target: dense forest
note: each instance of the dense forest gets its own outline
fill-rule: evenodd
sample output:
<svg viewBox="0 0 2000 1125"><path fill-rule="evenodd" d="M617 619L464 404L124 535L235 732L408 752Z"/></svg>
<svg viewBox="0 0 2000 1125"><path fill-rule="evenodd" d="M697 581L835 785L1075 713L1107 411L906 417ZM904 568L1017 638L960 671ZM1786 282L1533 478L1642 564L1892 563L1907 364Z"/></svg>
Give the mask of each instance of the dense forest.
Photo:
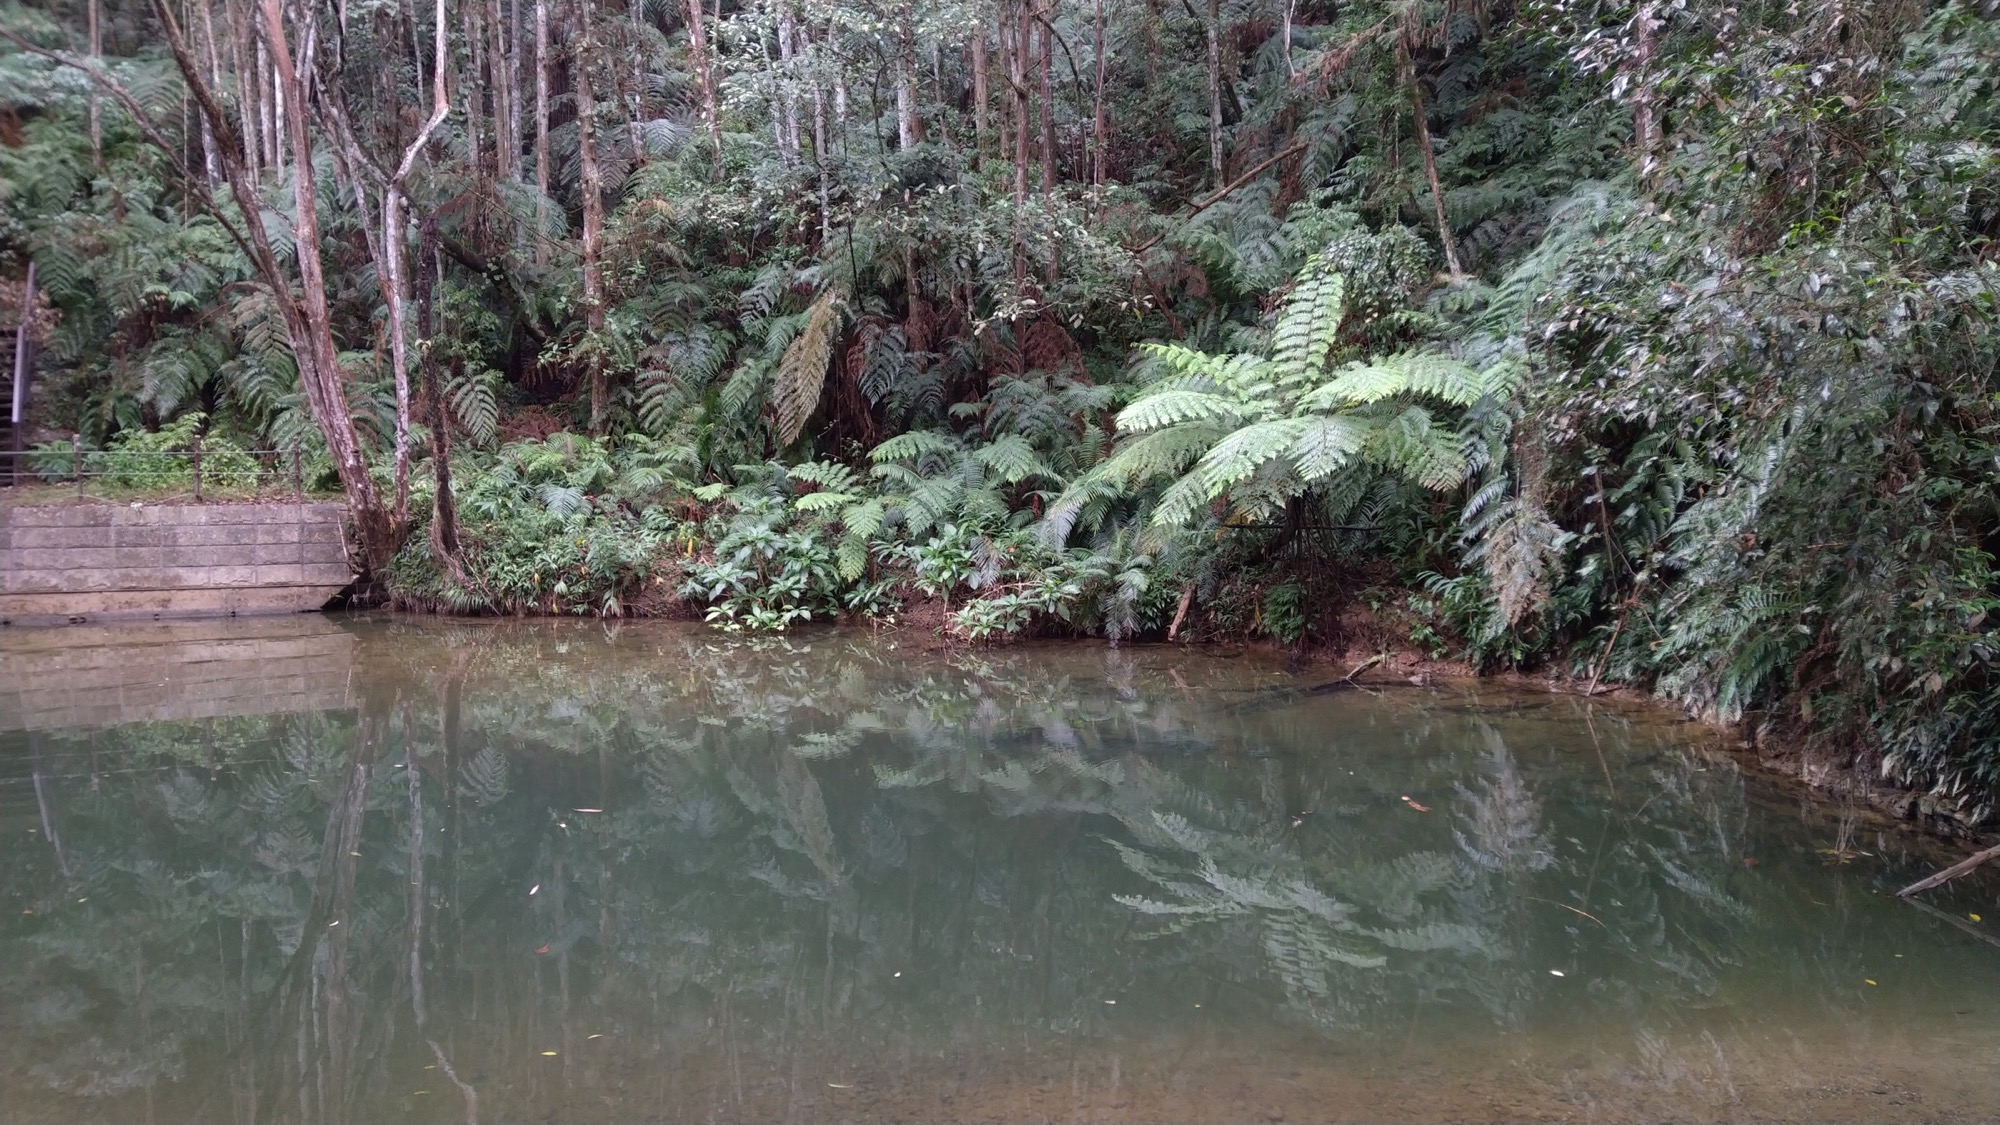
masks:
<svg viewBox="0 0 2000 1125"><path fill-rule="evenodd" d="M35 471L62 480L78 438L95 463L202 442L209 461L296 450L308 485L344 493L376 590L401 606L462 612L632 614L687 608L732 631L924 611L968 641L1053 632L1162 639L1258 636L1301 647L1349 642L1362 618L1437 654L1639 687L1920 789L1926 809L1980 822L2000 795L2000 342L2000 14L1990 2L1630 0L949 0L611 0L56 0L0 7L0 297L11 321L35 270Z"/></svg>

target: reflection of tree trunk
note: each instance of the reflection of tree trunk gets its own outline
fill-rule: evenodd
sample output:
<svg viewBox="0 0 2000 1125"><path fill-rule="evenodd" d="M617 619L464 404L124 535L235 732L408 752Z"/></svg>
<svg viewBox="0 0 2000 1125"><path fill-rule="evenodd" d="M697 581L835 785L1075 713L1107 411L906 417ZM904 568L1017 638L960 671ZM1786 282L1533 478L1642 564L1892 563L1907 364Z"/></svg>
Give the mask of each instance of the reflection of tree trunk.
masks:
<svg viewBox="0 0 2000 1125"><path fill-rule="evenodd" d="M359 851L373 762L383 742L385 718L364 705L357 720L356 747L346 783L330 810L323 842L317 908L309 912L308 919L326 919L318 934L307 933L305 944L324 941L325 958L316 962L312 980L324 997L323 1046L332 1091L339 1105L346 1106L353 1091L353 1058L360 1031L360 1018L349 1013L349 952Z"/></svg>
<svg viewBox="0 0 2000 1125"><path fill-rule="evenodd" d="M32 751L32 779L44 836L51 844L56 857L59 871L66 881L72 872L55 819L53 804L46 791L42 770L42 756L38 747Z"/></svg>

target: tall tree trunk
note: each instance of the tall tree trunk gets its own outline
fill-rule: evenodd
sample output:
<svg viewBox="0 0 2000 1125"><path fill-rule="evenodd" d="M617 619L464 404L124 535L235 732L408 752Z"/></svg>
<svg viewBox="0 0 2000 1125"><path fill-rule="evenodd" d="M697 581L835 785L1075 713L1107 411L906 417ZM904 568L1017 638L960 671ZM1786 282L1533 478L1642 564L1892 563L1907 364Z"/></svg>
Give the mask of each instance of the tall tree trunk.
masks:
<svg viewBox="0 0 2000 1125"><path fill-rule="evenodd" d="M795 56L795 19L789 4L780 3L777 14L777 41L780 64L774 77L777 96L774 108L781 155L787 166L797 165L801 155L801 145L797 98L791 87L792 63Z"/></svg>
<svg viewBox="0 0 2000 1125"><path fill-rule="evenodd" d="M1010 100L1012 104L1014 199L1017 206L1025 205L1027 197L1030 160L1031 112L1027 68L1032 49L1032 23L1028 6L1034 0L1006 0L1015 16L1014 38L1009 57Z"/></svg>
<svg viewBox="0 0 2000 1125"><path fill-rule="evenodd" d="M249 45L255 37L233 0L225 0L225 13L229 26L233 69L238 91L238 125L233 135L243 138L242 158L250 181L255 182L261 180L263 163L260 142L257 69L255 62L260 56Z"/></svg>
<svg viewBox="0 0 2000 1125"><path fill-rule="evenodd" d="M1094 55L1093 102L1093 118L1091 152L1091 183L1097 187L1103 187L1106 181L1107 122L1105 101L1107 68L1105 32L1107 27L1104 0L1094 0L1093 9Z"/></svg>
<svg viewBox="0 0 2000 1125"><path fill-rule="evenodd" d="M831 238L830 173L830 136L826 90L815 76L813 88L813 140L818 186L818 200L820 223L820 238L822 246ZM802 27L800 31L800 51L809 50L810 40Z"/></svg>
<svg viewBox="0 0 2000 1125"><path fill-rule="evenodd" d="M1651 72L1661 22L1656 16L1653 2L1647 0L1640 5L1634 21L1636 52L1633 80L1630 85L1633 93L1634 134L1637 152L1638 169L1642 182L1650 183L1657 165L1661 140L1655 100L1656 93Z"/></svg>
<svg viewBox="0 0 2000 1125"><path fill-rule="evenodd" d="M213 0L200 0L199 14L201 22L202 51L208 65L208 77L212 87L219 90L223 87L223 70L215 36L212 8ZM204 161L204 178L211 192L220 181L220 164L213 132L205 118L198 113Z"/></svg>
<svg viewBox="0 0 2000 1125"><path fill-rule="evenodd" d="M372 571L386 566L398 547L399 528L394 527L371 478L348 403L333 335L321 258L312 142L307 128L305 90L287 40L281 0L260 0L266 40L270 44L290 148L294 170L294 245L301 286L297 315L305 339L292 339L307 396L320 423L355 521L364 559ZM302 31L309 40L315 31L309 26ZM184 81L193 66L183 63Z"/></svg>
<svg viewBox="0 0 2000 1125"><path fill-rule="evenodd" d="M645 152L642 121L644 110L645 87L644 62L645 56L643 31L644 27L643 0L627 0L631 40L627 50L632 59L629 72L630 88L626 98L627 123L632 165L636 167L644 162Z"/></svg>
<svg viewBox="0 0 2000 1125"><path fill-rule="evenodd" d="M515 97L516 90L507 43L507 23L500 0L487 0L488 62L493 109L496 153L495 175L502 180L518 180L520 156L519 117Z"/></svg>
<svg viewBox="0 0 2000 1125"><path fill-rule="evenodd" d="M696 64L697 82L701 99L703 119L711 142L715 173L719 175L721 170L722 146L712 57L702 0L685 0L690 40Z"/></svg>
<svg viewBox="0 0 2000 1125"><path fill-rule="evenodd" d="M1397 49L1399 68L1412 106L1416 136L1427 181L1431 191L1441 244L1452 277L1463 276L1464 272L1448 219L1437 169L1434 149L1428 125L1426 110L1407 39L1399 35Z"/></svg>
<svg viewBox="0 0 2000 1125"><path fill-rule="evenodd" d="M985 24L981 22L976 25L971 45L972 75L972 94L974 105L975 147L975 164L982 164L988 151L990 126L989 113L990 94L989 87L987 38Z"/></svg>
<svg viewBox="0 0 2000 1125"><path fill-rule="evenodd" d="M478 2L466 2L461 5L462 30L465 46L466 70L460 82L466 122L465 131L468 167L476 178L484 178L483 134L480 90L490 85L482 79L482 47L481 8ZM442 23L437 29L439 38L445 37L445 27Z"/></svg>
<svg viewBox="0 0 2000 1125"><path fill-rule="evenodd" d="M549 57L548 0L534 0L535 68L535 180L538 193L538 229L535 240L535 260L538 267L547 263L546 232L551 223L549 201L551 194L551 156L549 139L551 66Z"/></svg>
<svg viewBox="0 0 2000 1125"><path fill-rule="evenodd" d="M1052 77L1052 62L1054 47L1053 17L1054 13L1053 0L1043 0L1036 10L1036 23L1039 29L1040 49L1038 63L1041 123L1040 154L1042 169L1042 189L1045 194L1053 194L1058 180L1055 137L1055 106Z"/></svg>
<svg viewBox="0 0 2000 1125"><path fill-rule="evenodd" d="M405 263L407 183L417 158L433 133L450 112L446 85L434 83L432 113L405 151L383 190L383 247L387 278L383 290L388 315L396 405L394 525L400 538L409 526L409 427L411 411L406 304L409 287ZM445 11L445 0L435 0L437 34L434 45L434 64L441 72L448 64Z"/></svg>
<svg viewBox="0 0 2000 1125"><path fill-rule="evenodd" d="M87 94L88 124L94 167L101 171L103 166L101 123L97 91L93 86ZM87 40L89 56L93 66L99 65L102 53L101 0L87 0Z"/></svg>
<svg viewBox="0 0 2000 1125"><path fill-rule="evenodd" d="M596 140L596 104L591 56L596 48L590 17L593 0L578 0L580 35L572 43L572 74L577 94L580 179L583 219L581 262L585 324L591 339L587 351L591 430L603 433L608 407L607 375L600 355L605 321L602 267L603 185Z"/></svg>
<svg viewBox="0 0 2000 1125"><path fill-rule="evenodd" d="M1293 34L1298 0L1284 0L1281 38L1283 59L1286 69L1288 79L1296 78L1297 72L1293 55Z"/></svg>
<svg viewBox="0 0 2000 1125"><path fill-rule="evenodd" d="M450 422L443 408L441 377L433 343L437 331L433 294L441 268L440 239L435 214L425 216L420 225L419 254L416 288L418 315L420 381L427 425L431 432L433 479L433 506L430 535L433 554L448 575L462 588L471 588L462 565L452 477L452 439Z"/></svg>
<svg viewBox="0 0 2000 1125"><path fill-rule="evenodd" d="M915 15L910 6L906 5L900 9L898 17L898 36L895 61L895 94L899 149L907 152L922 140L917 107L917 94L915 78Z"/></svg>
<svg viewBox="0 0 2000 1125"><path fill-rule="evenodd" d="M1207 77L1209 109L1209 162L1213 184L1219 188L1225 181L1225 158L1223 142L1222 76L1221 59L1221 21L1220 0L1209 0L1208 18L1205 22Z"/></svg>

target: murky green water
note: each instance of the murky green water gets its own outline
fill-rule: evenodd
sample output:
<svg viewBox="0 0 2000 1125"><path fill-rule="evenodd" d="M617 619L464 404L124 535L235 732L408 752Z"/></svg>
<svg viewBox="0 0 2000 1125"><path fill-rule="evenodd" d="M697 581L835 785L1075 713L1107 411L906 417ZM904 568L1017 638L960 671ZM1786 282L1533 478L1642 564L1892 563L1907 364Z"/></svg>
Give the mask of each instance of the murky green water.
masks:
<svg viewBox="0 0 2000 1125"><path fill-rule="evenodd" d="M10 1122L561 1121L1996 1120L2000 1108L2000 880L1967 879L1923 911L1884 894L1936 858L1806 809L1703 749L1700 731L1649 712L1452 685L1311 693L1332 674L1166 648L1029 647L944 655L864 632L742 643L681 626L514 625L314 620L0 636L0 1118Z"/></svg>

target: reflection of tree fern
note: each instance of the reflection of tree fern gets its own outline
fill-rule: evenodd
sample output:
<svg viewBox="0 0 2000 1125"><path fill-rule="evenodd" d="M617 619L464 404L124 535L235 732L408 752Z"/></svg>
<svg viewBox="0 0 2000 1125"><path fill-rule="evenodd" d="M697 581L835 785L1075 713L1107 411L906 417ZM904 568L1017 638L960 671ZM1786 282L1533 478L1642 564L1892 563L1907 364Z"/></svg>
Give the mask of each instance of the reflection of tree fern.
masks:
<svg viewBox="0 0 2000 1125"><path fill-rule="evenodd" d="M461 796L470 799L480 807L490 806L505 798L509 789L509 769L505 755L491 746L480 749L463 763L458 773L457 782Z"/></svg>
<svg viewBox="0 0 2000 1125"><path fill-rule="evenodd" d="M1498 733L1490 726L1482 728L1488 748L1476 791L1455 785L1464 805L1464 831L1454 825L1453 835L1466 855L1482 867L1517 878L1550 867L1554 860L1551 843L1542 823L1541 804L1522 779L1512 757Z"/></svg>

